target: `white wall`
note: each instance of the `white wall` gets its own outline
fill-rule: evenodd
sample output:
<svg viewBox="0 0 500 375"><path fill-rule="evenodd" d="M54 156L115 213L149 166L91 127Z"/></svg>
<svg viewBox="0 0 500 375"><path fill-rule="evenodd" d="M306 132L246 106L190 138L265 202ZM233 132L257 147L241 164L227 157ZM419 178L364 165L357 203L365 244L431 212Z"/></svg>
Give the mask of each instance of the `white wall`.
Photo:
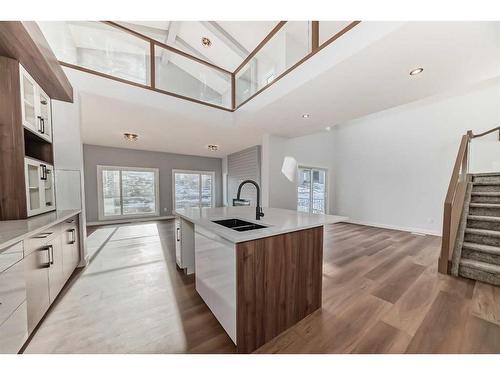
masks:
<svg viewBox="0 0 500 375"><path fill-rule="evenodd" d="M262 144L262 177L263 199L265 206L296 209L296 186L288 181L280 172L284 156L294 156L300 165L328 168L329 213L350 217L351 222L390 228L441 235L443 204L461 137L468 129L477 134L500 124L500 80L493 80L457 93L438 96L388 110L333 127L331 132L325 131L308 136L290 139L265 134ZM496 165L500 159L500 146L496 132L485 140L473 142L471 154L471 170L477 172L499 170Z"/></svg>
<svg viewBox="0 0 500 375"><path fill-rule="evenodd" d="M262 149L262 178L263 200L265 206L291 209L296 211L297 207L297 188L296 184L290 182L281 172L283 160L285 156L291 156L295 158L300 166L317 167L327 169L328 173L328 183L327 181L329 199L328 212L333 214L334 166L333 133L327 131L310 135L291 139L270 135L265 135L263 140Z"/></svg>
<svg viewBox="0 0 500 375"><path fill-rule="evenodd" d="M483 173L496 172L500 171L500 143L498 137L498 131L482 138L478 138L471 141L470 160L469 171L475 173Z"/></svg>
<svg viewBox="0 0 500 375"><path fill-rule="evenodd" d="M451 97L435 97L385 111L334 127L335 183L334 210L336 214L348 216L355 222L429 233L441 234L443 203L461 137L469 128L477 134L500 124L500 84L498 80L485 83Z"/></svg>

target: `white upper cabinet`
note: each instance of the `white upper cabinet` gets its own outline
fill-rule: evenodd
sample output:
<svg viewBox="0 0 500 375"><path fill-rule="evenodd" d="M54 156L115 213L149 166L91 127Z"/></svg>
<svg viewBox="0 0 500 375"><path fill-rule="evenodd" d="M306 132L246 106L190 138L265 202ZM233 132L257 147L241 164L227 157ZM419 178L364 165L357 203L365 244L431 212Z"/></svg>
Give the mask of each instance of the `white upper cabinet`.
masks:
<svg viewBox="0 0 500 375"><path fill-rule="evenodd" d="M22 125L27 129L49 142L52 142L52 127L51 102L49 97L23 67L20 65L20 77L22 120Z"/></svg>
<svg viewBox="0 0 500 375"><path fill-rule="evenodd" d="M31 216L50 211L55 210L54 170L52 165L31 158L25 157L25 164L26 193L27 203L27 210L28 216Z"/></svg>

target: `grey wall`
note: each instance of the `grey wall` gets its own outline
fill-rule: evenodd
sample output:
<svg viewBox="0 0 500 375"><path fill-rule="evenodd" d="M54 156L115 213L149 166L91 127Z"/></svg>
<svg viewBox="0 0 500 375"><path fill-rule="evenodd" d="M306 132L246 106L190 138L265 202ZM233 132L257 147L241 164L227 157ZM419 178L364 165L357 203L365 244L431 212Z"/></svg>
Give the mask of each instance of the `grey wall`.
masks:
<svg viewBox="0 0 500 375"><path fill-rule="evenodd" d="M97 165L136 167L155 168L159 168L160 210L160 215L163 216L171 215L173 206L172 197L172 169L181 169L201 171L215 171L215 200L216 206L222 206L222 159L159 152L135 150L89 145L83 145L84 161L85 191L85 200L87 219L90 222L98 221L97 184Z"/></svg>

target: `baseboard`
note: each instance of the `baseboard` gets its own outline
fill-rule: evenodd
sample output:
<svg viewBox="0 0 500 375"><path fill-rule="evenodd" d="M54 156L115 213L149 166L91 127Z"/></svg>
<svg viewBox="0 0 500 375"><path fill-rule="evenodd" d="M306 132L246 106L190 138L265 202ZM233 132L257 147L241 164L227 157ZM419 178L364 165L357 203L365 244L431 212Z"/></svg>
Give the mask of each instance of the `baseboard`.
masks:
<svg viewBox="0 0 500 375"><path fill-rule="evenodd" d="M144 222L151 221L164 220L173 219L176 217L171 215L170 215L168 216L157 216L153 217L137 218L124 219L116 220L96 221L92 222L87 222L86 225L89 226L96 226L114 224L122 224L138 222Z"/></svg>
<svg viewBox="0 0 500 375"><path fill-rule="evenodd" d="M440 232L426 229L407 227L396 226L370 222L359 220L353 219L349 219L344 222L355 224L369 226L386 229L396 230L410 232L418 234L423 234L437 236L441 237L442 233Z"/></svg>

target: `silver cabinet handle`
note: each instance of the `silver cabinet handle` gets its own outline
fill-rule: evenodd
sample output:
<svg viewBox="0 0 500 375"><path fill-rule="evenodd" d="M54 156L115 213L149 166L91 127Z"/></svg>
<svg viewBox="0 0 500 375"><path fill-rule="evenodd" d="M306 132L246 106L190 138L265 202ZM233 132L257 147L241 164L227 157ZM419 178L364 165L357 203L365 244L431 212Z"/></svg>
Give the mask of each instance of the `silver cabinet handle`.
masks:
<svg viewBox="0 0 500 375"><path fill-rule="evenodd" d="M54 263L54 258L53 245L48 245L48 246L50 253L49 253L50 255L49 260L51 265L55 264Z"/></svg>
<svg viewBox="0 0 500 375"><path fill-rule="evenodd" d="M177 227L176 230L176 238L177 242L180 242L180 227Z"/></svg>
<svg viewBox="0 0 500 375"><path fill-rule="evenodd" d="M49 237L53 232L44 232L46 233L41 233L38 235L33 238L42 239Z"/></svg>
<svg viewBox="0 0 500 375"><path fill-rule="evenodd" d="M51 246L46 246L42 248L41 247L40 251L47 251L48 259L48 263L44 264L43 264L42 268L50 268L51 264L52 264L51 259Z"/></svg>
<svg viewBox="0 0 500 375"><path fill-rule="evenodd" d="M76 241L76 231L74 228L69 230L66 232L71 233L71 240L67 243L70 244L74 244Z"/></svg>

